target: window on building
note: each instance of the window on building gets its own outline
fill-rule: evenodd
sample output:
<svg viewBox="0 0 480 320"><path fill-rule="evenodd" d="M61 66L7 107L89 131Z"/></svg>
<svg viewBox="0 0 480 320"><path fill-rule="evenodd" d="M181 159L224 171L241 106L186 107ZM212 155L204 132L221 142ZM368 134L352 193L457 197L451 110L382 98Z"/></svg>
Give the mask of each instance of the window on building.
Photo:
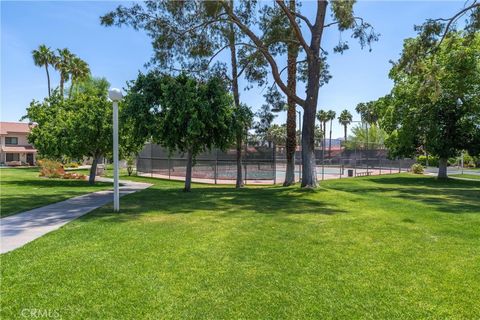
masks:
<svg viewBox="0 0 480 320"><path fill-rule="evenodd" d="M6 156L6 160L7 162L16 161L20 161L20 154L18 153L7 153Z"/></svg>
<svg viewBox="0 0 480 320"><path fill-rule="evenodd" d="M18 138L16 137L5 137L5 144L12 145L17 145L18 143Z"/></svg>

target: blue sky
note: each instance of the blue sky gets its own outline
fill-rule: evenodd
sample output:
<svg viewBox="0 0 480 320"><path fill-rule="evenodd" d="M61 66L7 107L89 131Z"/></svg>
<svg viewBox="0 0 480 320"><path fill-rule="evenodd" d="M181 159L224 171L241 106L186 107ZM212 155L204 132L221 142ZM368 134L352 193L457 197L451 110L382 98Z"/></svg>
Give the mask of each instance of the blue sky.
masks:
<svg viewBox="0 0 480 320"><path fill-rule="evenodd" d="M30 52L42 43L53 48L67 48L89 63L93 75L106 77L114 87L125 87L125 82L136 78L139 70L144 71L143 65L150 59L152 52L150 40L143 32L136 32L130 28L102 27L99 23L99 16L115 8L119 2L81 1L30 2L1 1L1 121L18 121L32 99L43 99L47 93L45 70L34 66ZM318 108L333 109L338 113L344 109L349 109L353 114L356 103L372 100L389 92L392 86L387 74L390 68L389 60L398 58L405 38L415 36L413 29L414 24L421 24L426 18L449 17L463 6L463 1L359 1L355 7L356 14L372 24L381 35L380 40L374 44L372 51L362 50L354 40L350 40L350 49L343 54L330 54L328 58L332 80L320 90ZM241 100L256 110L263 104L263 88L256 87L248 91L241 91ZM323 47L330 50L338 40L340 35L333 27L324 33ZM307 15L311 15L314 2L306 2L301 10ZM334 124L334 137L342 136L343 130L338 124ZM52 69L52 85L58 85L58 77ZM285 114L280 114L274 122L281 123L285 121ZM349 34L342 34L343 40L349 38ZM303 96L303 89L299 88L299 95ZM127 6L131 2L120 2Z"/></svg>

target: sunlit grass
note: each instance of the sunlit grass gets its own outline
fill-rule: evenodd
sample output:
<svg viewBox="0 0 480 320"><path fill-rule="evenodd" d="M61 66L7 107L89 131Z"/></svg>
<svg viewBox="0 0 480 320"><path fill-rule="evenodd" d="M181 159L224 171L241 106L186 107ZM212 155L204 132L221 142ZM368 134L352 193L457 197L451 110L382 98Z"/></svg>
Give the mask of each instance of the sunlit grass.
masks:
<svg viewBox="0 0 480 320"><path fill-rule="evenodd" d="M475 319L480 313L480 200L480 182L455 180L440 181L430 177L406 174L325 181L317 191L301 190L297 187L250 187L240 190L225 186L194 185L191 193L181 192L183 183L136 177L132 179L156 183L152 188L122 198L120 214L112 213L111 205L99 209L15 251L3 255L1 267L2 284L1 319L18 318L22 309L32 307L55 310L65 319L155 319L159 318L198 319L363 319L367 318L384 319Z"/></svg>
<svg viewBox="0 0 480 320"><path fill-rule="evenodd" d="M110 186L105 183L97 183L93 186L89 185L87 181L58 179L51 179L39 177L39 168L16 168L8 169L2 168L0 171L0 186L1 216L9 215L67 199L76 196L108 188Z"/></svg>

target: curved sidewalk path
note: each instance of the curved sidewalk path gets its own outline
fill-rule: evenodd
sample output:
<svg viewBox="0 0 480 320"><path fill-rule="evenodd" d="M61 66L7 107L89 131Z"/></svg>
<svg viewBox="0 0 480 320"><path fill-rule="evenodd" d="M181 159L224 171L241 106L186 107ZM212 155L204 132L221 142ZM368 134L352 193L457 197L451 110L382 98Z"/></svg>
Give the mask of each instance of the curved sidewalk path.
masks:
<svg viewBox="0 0 480 320"><path fill-rule="evenodd" d="M69 222L95 209L103 206L113 201L113 190L105 190L92 193L76 197L63 201L9 216L0 219L0 252L2 254L20 247L46 234L59 228ZM130 194L148 188L152 184L127 181L120 181L120 196ZM108 182L113 182L113 179L97 177L97 181Z"/></svg>

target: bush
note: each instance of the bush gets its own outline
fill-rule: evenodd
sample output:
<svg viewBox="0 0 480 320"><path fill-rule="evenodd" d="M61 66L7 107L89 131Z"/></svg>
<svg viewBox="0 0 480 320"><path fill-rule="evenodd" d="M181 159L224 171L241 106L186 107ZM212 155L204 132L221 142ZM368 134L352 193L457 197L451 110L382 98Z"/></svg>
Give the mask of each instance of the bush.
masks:
<svg viewBox="0 0 480 320"><path fill-rule="evenodd" d="M68 162L70 163L66 163L65 166L67 168L78 168L79 166L80 165L76 162Z"/></svg>
<svg viewBox="0 0 480 320"><path fill-rule="evenodd" d="M61 163L56 161L46 159L42 159L37 161L40 167L40 176L46 177L49 178L58 178L62 177L65 173L64 169Z"/></svg>
<svg viewBox="0 0 480 320"><path fill-rule="evenodd" d="M415 174L423 174L424 172L424 168L421 164L417 163L416 163L411 166L411 171Z"/></svg>
<svg viewBox="0 0 480 320"><path fill-rule="evenodd" d="M81 180L85 180L86 176L84 174L72 173L71 173L68 172L63 175L63 179L72 179Z"/></svg>
<svg viewBox="0 0 480 320"><path fill-rule="evenodd" d="M438 167L438 158L434 156L428 156L428 165L431 166ZM427 157L423 155L419 156L418 156L416 161L417 163L423 165L421 166L425 166L427 165L426 163Z"/></svg>

